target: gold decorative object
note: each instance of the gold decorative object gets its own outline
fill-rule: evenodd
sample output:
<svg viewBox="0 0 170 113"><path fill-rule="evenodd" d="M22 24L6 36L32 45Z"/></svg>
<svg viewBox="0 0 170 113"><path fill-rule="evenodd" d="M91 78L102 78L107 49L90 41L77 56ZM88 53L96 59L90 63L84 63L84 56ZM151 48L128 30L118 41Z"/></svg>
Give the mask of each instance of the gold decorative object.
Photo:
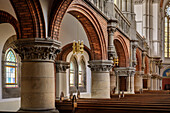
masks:
<svg viewBox="0 0 170 113"><path fill-rule="evenodd" d="M118 57L114 57L113 62L114 62L114 66L118 66L119 65L119 61Z"/></svg>
<svg viewBox="0 0 170 113"><path fill-rule="evenodd" d="M72 48L73 48L73 54L79 54L79 53L83 54L84 50L84 45L82 40L80 43L80 40L76 42L75 40L74 40Z"/></svg>

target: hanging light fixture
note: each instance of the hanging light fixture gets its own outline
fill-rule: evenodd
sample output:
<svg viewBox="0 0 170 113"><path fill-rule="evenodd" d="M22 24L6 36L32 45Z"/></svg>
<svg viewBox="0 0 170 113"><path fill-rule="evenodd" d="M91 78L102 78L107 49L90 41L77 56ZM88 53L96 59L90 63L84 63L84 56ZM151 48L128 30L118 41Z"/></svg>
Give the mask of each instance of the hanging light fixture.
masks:
<svg viewBox="0 0 170 113"><path fill-rule="evenodd" d="M83 54L84 50L84 44L82 40L80 43L80 40L76 41L74 39L73 43L73 47L72 45L73 50L73 54L79 54L79 53Z"/></svg>
<svg viewBox="0 0 170 113"><path fill-rule="evenodd" d="M73 54L79 54L79 53L83 54L84 50L84 44L82 40L80 43L80 40L76 41L74 39L73 43L73 47L72 45L73 50ZM77 18L79 19L80 16L78 14ZM78 37L78 31L77 33L77 39ZM77 30L78 28L78 23L77 25Z"/></svg>
<svg viewBox="0 0 170 113"><path fill-rule="evenodd" d="M113 58L114 66L116 66L116 68L119 64L119 60L118 56Z"/></svg>

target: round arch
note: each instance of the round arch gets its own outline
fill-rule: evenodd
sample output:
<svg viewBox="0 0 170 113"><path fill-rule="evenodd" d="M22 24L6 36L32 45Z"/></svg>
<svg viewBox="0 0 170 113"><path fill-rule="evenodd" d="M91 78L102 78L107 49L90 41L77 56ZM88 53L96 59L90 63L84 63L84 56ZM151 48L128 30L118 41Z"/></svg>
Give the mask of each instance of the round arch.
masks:
<svg viewBox="0 0 170 113"><path fill-rule="evenodd" d="M119 58L119 66L122 67L128 67L129 65L129 55L126 42L124 40L121 36L117 35L119 36L116 36L114 40L114 44L116 49L117 54Z"/></svg>
<svg viewBox="0 0 170 113"><path fill-rule="evenodd" d="M71 43L66 45L62 48L62 49L61 53L58 54L56 60L66 61L67 55L72 51L72 47L73 43ZM86 46L84 44L84 50L88 53L89 57L89 60L93 60L93 54L92 54L90 49Z"/></svg>
<svg viewBox="0 0 170 113"><path fill-rule="evenodd" d="M98 60L103 60L107 59L107 54L106 43L103 31L100 24L98 20L93 13L94 12L91 12L89 8L81 4L79 4L76 2L72 2L72 3L67 10L67 14L68 13L75 17L82 25L85 31L88 38L88 39L92 53L91 51L92 55L93 54L91 59ZM51 32L53 39L55 36L55 31L51 29L52 34ZM61 26L57 24L52 27L52 28L54 27L58 28ZM57 37L56 37L57 39L59 38Z"/></svg>

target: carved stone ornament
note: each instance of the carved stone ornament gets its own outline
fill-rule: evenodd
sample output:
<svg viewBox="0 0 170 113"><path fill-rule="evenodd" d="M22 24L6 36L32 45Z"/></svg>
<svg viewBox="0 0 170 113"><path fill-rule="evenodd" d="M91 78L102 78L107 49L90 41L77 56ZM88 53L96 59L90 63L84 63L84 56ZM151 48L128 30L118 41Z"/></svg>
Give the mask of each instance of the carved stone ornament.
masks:
<svg viewBox="0 0 170 113"><path fill-rule="evenodd" d="M88 67L92 68L91 69L91 71L96 72L109 72L111 68L112 70L113 66L113 61L109 60L92 60L94 61L89 61L89 63Z"/></svg>
<svg viewBox="0 0 170 113"><path fill-rule="evenodd" d="M135 68L133 67L117 67L119 68L114 68L114 70L116 74L116 76L134 76L135 74Z"/></svg>
<svg viewBox="0 0 170 113"><path fill-rule="evenodd" d="M13 42L15 46L14 48L15 52L19 54L23 62L24 61L54 61L56 57L56 56L61 50L59 48L61 44L60 42L50 39L40 38L30 38L26 39L19 39Z"/></svg>
<svg viewBox="0 0 170 113"><path fill-rule="evenodd" d="M70 63L69 62L61 61L57 61L55 62L56 68L56 72L59 73L66 72L66 70L70 68Z"/></svg>
<svg viewBox="0 0 170 113"><path fill-rule="evenodd" d="M138 4L142 4L144 0L135 0L135 2L133 3Z"/></svg>

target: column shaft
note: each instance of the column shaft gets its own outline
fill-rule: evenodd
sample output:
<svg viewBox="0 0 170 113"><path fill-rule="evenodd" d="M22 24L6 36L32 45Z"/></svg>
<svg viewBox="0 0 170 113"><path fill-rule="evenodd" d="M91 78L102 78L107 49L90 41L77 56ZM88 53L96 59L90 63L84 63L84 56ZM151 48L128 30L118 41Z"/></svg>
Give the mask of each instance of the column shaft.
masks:
<svg viewBox="0 0 170 113"><path fill-rule="evenodd" d="M89 65L90 63L89 67L91 68L92 76L92 80L91 95L92 98L110 98L110 74L109 72L112 67L113 62L111 61L93 60L95 61L89 61Z"/></svg>
<svg viewBox="0 0 170 113"><path fill-rule="evenodd" d="M46 62L22 62L22 67L21 74L22 72L21 81L21 109L24 110L50 110L55 109L55 92L54 83L55 85L54 78L54 63Z"/></svg>

